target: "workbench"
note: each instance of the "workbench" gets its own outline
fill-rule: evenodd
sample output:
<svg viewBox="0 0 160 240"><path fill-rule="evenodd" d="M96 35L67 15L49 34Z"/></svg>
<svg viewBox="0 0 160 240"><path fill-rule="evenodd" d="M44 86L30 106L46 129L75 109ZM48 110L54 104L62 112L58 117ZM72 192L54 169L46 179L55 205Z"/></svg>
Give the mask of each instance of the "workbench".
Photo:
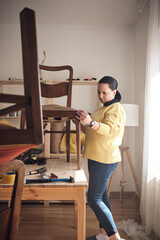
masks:
<svg viewBox="0 0 160 240"><path fill-rule="evenodd" d="M77 228L77 240L85 240L86 230L86 194L87 182L83 169L77 170L77 166L76 161L71 160L71 162L67 163L65 158L61 159L51 159L47 160L47 164L40 166L36 165L38 164L32 165L25 165L25 174L29 172L42 167L46 167L48 170L45 175L50 175L50 173L54 173L60 178L68 178L73 177L75 182L74 183L64 182L36 183L38 184L33 183L26 184L26 179L30 179L41 178L40 174L35 175L31 175L25 176L22 196L22 200L37 201L44 201L63 200L67 200L75 202L75 225ZM12 185L8 184L2 184L0 181L0 200L10 200Z"/></svg>

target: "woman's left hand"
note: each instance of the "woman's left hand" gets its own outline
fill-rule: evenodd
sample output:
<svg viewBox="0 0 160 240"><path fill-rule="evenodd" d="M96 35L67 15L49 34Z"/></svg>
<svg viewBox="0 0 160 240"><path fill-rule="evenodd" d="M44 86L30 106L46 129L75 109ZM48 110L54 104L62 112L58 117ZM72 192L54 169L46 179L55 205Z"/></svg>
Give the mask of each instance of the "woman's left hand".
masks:
<svg viewBox="0 0 160 240"><path fill-rule="evenodd" d="M79 110L76 112L77 116L75 117L83 123L87 125L89 125L92 120L90 116L87 112L82 110Z"/></svg>

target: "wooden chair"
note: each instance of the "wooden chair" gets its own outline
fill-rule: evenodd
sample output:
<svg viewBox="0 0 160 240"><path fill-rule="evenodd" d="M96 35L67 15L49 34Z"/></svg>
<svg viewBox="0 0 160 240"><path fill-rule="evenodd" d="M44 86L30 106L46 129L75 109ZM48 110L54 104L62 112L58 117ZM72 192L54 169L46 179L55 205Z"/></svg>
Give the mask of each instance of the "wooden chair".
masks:
<svg viewBox="0 0 160 240"><path fill-rule="evenodd" d="M10 103L13 105L11 106L0 109L0 116L6 115L6 114L19 111L21 110L25 111L26 121L26 125L25 129L21 129L11 128L0 129L0 174L6 173L9 171L15 171L16 175L12 196L10 207L0 212L0 240L16 240L17 238L19 222L20 211L22 190L24 178L24 165L22 161L18 160L12 160L20 154L36 145L37 146L42 143L43 138L42 131L42 114L40 96L40 85L38 72L39 68L37 58L37 45L36 36L35 13L31 9L25 8L20 14L21 31L22 49L23 61L24 83L24 95L0 94L0 102L5 103Z"/></svg>
<svg viewBox="0 0 160 240"><path fill-rule="evenodd" d="M15 104L9 107L4 108L0 110L0 116L3 116L12 112L16 112L25 109L26 117L26 129L15 129L17 128L9 129L0 129L0 144L4 149L7 144L7 148L11 148L14 144L18 144L18 147L22 147L26 148L31 146L30 145L40 144L42 141L42 115L41 108L40 91L40 87L38 71L39 65L38 67L37 52L37 47L35 27L35 17L34 12L26 8L22 11L20 15L21 21L21 32L22 44L23 62L24 84L24 96L20 95L6 94L0 94L0 102L5 103L10 103ZM2 164L2 157L0 162Z"/></svg>
<svg viewBox="0 0 160 240"><path fill-rule="evenodd" d="M47 122L51 122L55 121L58 117L61 121L65 121L66 123L66 144L67 160L69 163L70 159L70 132L72 132L70 129L70 123L71 119L75 119L76 111L75 109L71 108L71 101L72 87L73 71L72 67L67 65L65 66L49 66L41 65L39 66L40 70L51 71L62 71L66 70L69 71L69 81L61 82L54 84L49 84L42 82L41 83L41 96L45 98L56 98L64 96L67 96L67 101L66 106L57 105L55 104L51 104L43 105L42 109L43 111L43 117ZM79 170L81 166L80 163L81 154L80 137L80 123L77 119L76 122L76 129L77 151L77 167ZM54 131L48 130L50 131L45 131L45 133L55 133L64 132L64 130L62 131Z"/></svg>

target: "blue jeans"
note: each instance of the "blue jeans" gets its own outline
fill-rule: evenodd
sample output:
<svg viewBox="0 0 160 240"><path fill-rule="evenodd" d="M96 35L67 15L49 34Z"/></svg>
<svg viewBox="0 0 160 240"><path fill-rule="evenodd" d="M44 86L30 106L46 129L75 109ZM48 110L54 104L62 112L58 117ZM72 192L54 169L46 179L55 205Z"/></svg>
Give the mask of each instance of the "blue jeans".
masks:
<svg viewBox="0 0 160 240"><path fill-rule="evenodd" d="M108 196L107 189L108 184L109 180L110 177L116 168L118 164L119 163L107 164L101 163L88 159L89 182L88 195L88 203L91 208L94 212L100 224L100 227L104 228L108 236L111 236L117 232L117 229L112 215Z"/></svg>

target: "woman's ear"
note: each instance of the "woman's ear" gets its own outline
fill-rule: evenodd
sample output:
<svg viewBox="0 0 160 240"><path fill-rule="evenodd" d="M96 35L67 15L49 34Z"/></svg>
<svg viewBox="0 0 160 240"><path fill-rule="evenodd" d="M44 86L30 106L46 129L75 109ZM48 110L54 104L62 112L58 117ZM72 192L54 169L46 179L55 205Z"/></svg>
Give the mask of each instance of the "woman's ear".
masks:
<svg viewBox="0 0 160 240"><path fill-rule="evenodd" d="M117 90L115 90L117 89L113 90L113 96L115 97Z"/></svg>

